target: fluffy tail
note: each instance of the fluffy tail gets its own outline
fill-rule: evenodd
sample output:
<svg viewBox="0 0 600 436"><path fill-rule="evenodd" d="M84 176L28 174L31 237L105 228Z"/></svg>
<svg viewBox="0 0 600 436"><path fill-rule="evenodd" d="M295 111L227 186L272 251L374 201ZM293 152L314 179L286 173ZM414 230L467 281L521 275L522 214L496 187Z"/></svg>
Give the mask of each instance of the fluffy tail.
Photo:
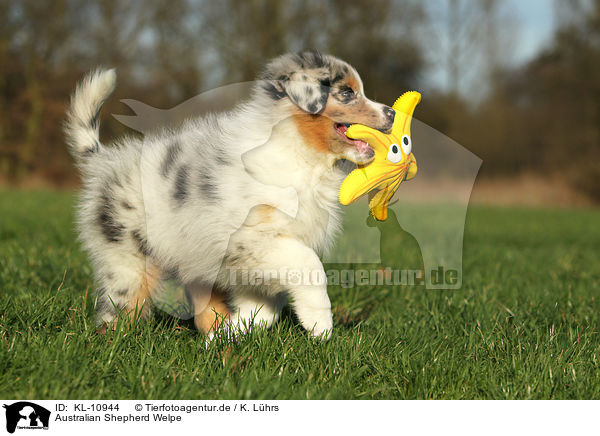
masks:
<svg viewBox="0 0 600 436"><path fill-rule="evenodd" d="M71 98L71 104L67 114L65 129L69 150L77 162L99 151L102 147L99 140L99 113L104 102L114 89L116 81L116 74L114 69L108 70L97 70L89 73L77 87Z"/></svg>

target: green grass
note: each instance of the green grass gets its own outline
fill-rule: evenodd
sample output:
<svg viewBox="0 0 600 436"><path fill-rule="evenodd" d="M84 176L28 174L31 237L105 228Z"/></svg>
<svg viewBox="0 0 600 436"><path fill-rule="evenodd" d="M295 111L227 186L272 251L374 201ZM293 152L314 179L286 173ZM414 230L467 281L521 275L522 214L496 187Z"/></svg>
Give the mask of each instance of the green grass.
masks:
<svg viewBox="0 0 600 436"><path fill-rule="evenodd" d="M309 339L288 311L274 330L253 332L228 345L217 339L206 348L203 338L186 322L160 314L153 320L131 329L102 336L95 334L92 312L92 271L73 230L73 197L70 193L0 191L0 398L74 398L231 399L378 399L382 398L439 399L544 399L559 398L600 399L600 210L534 210L472 207L469 211L464 243L464 279L461 291L428 291L421 287L330 287L336 329L328 344Z"/></svg>

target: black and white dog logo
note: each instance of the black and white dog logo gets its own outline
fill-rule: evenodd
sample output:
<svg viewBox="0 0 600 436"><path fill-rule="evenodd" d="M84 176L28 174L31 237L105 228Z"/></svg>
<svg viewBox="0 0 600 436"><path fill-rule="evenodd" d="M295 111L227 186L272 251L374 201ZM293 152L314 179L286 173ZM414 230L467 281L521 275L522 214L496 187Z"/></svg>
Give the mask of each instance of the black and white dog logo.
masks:
<svg viewBox="0 0 600 436"><path fill-rule="evenodd" d="M3 406L6 410L6 428L9 433L14 433L16 428L23 429L48 429L50 415L50 411L34 403L23 401Z"/></svg>

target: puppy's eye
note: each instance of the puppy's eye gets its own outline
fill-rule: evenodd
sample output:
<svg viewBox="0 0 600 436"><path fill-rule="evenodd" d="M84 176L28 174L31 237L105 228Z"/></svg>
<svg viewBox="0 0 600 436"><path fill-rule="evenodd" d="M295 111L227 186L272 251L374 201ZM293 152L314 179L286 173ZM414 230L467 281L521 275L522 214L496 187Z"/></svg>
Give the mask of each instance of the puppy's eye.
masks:
<svg viewBox="0 0 600 436"><path fill-rule="evenodd" d="M397 163L403 160L403 155L398 144L394 143L392 144L391 144L388 152L387 159L392 163Z"/></svg>
<svg viewBox="0 0 600 436"><path fill-rule="evenodd" d="M406 135L404 135L401 140L401 145L402 149L406 155L410 154L412 149L412 145L410 136Z"/></svg>
<svg viewBox="0 0 600 436"><path fill-rule="evenodd" d="M354 90L348 87L344 87L346 88L342 88L340 92L340 96L345 100L349 100L352 99L356 97Z"/></svg>

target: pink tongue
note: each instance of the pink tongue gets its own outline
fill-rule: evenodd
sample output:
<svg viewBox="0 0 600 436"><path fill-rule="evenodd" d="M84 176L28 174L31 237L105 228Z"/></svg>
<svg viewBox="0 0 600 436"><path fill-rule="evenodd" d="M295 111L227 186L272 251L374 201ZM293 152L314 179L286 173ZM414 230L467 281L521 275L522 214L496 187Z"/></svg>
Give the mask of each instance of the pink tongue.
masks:
<svg viewBox="0 0 600 436"><path fill-rule="evenodd" d="M367 143L361 140L353 140L358 151L364 153L368 151L369 147Z"/></svg>
<svg viewBox="0 0 600 436"><path fill-rule="evenodd" d="M342 124L341 125L340 124L338 128L339 132L348 138L355 146L359 152L365 153L369 151L369 144L364 141L357 139L353 139L346 136L346 131L347 133L348 128L346 125Z"/></svg>

